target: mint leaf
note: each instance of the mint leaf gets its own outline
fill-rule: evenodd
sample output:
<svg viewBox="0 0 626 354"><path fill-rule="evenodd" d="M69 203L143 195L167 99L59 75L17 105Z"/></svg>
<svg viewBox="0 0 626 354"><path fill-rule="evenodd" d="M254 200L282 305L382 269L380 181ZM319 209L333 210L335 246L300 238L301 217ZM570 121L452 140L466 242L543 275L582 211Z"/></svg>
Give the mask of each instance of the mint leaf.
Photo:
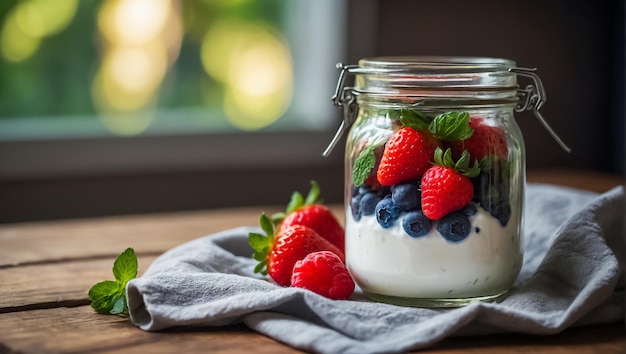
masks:
<svg viewBox="0 0 626 354"><path fill-rule="evenodd" d="M115 297L113 304L113 306L109 312L110 314L114 315L123 313L127 313L127 308L125 296L120 296L116 298Z"/></svg>
<svg viewBox="0 0 626 354"><path fill-rule="evenodd" d="M370 174L370 172L374 167L376 162L375 151L375 145L370 145L363 149L359 154L355 160L352 173L352 178L354 186L359 186L363 184Z"/></svg>
<svg viewBox="0 0 626 354"><path fill-rule="evenodd" d="M449 141L465 140L473 134L473 129L469 126L470 116L468 112L453 111L440 114L435 117L429 125L428 129L433 135L442 140Z"/></svg>
<svg viewBox="0 0 626 354"><path fill-rule="evenodd" d="M138 268L138 264L135 252L132 248L128 248L118 256L114 262L113 271L116 281L107 280L97 283L89 289L88 296L91 301L91 307L97 312L103 314L124 314L128 313L125 295L125 290L127 282L136 277Z"/></svg>
<svg viewBox="0 0 626 354"><path fill-rule="evenodd" d="M412 128L419 131L428 131L431 120L422 113L418 111L412 110L404 109L400 111L400 121L404 126Z"/></svg>
<svg viewBox="0 0 626 354"><path fill-rule="evenodd" d="M133 249L132 248L128 248L116 258L113 268L113 273L117 282L124 285L126 284L126 282L136 277L138 268L137 258Z"/></svg>
<svg viewBox="0 0 626 354"><path fill-rule="evenodd" d="M106 314L110 312L114 305L115 300L123 290L121 289L120 284L114 281L108 280L96 284L90 289L88 295L91 301L91 306L97 312L102 314Z"/></svg>

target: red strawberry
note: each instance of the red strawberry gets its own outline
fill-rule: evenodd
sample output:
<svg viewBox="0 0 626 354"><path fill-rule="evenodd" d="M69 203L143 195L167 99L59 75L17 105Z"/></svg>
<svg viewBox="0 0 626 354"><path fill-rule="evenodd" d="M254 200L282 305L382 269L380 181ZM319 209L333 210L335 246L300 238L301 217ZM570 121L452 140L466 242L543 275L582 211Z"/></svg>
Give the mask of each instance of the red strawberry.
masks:
<svg viewBox="0 0 626 354"><path fill-rule="evenodd" d="M308 254L304 259L296 261L291 279L291 284L295 287L304 288L331 299L338 300L348 299L352 294L356 285L342 260L336 254L326 251L321 251Z"/></svg>
<svg viewBox="0 0 626 354"><path fill-rule="evenodd" d="M480 171L476 159L473 167L469 167L469 154L465 150L460 159L455 163L452 159L451 154L451 150L447 149L445 153L439 148L437 148L434 159L436 164L426 171L422 178L421 186L422 190L421 198L423 215L432 220L437 220L454 211L461 209L472 200L474 193L474 186L469 178L477 176Z"/></svg>
<svg viewBox="0 0 626 354"><path fill-rule="evenodd" d="M430 166L430 161L437 146L440 142L427 132L419 131L410 127L405 126L392 135L390 139L387 141L379 167L377 171L377 179L382 185L389 186L395 185L404 181L419 179Z"/></svg>
<svg viewBox="0 0 626 354"><path fill-rule="evenodd" d="M507 143L501 128L486 124L484 119L476 117L470 117L469 127L474 131L470 137L464 140L451 142L450 146L452 150L453 158L458 159L464 150L468 150L471 158L479 161L489 154L494 154L502 159L508 159L508 150Z"/></svg>
<svg viewBox="0 0 626 354"><path fill-rule="evenodd" d="M288 214L279 226L280 230L295 225L300 225L308 227L314 230L320 235L332 243L340 250L344 253L345 245L344 238L345 233L343 228L339 223L330 210L326 206L319 204L306 205Z"/></svg>
<svg viewBox="0 0 626 354"><path fill-rule="evenodd" d="M440 114L431 119L419 111L406 109L387 112L387 116L393 119L393 126L400 126L397 130L384 145L384 149L380 158L379 153L380 142L371 144L360 149L353 166L352 179L354 186L360 186L365 183L376 188L378 183L372 183L371 174L375 171L378 182L384 186L391 186L406 181L419 179L428 168L435 149L443 141L452 141L465 139L471 135L472 131L469 127L469 114L465 112L448 112Z"/></svg>
<svg viewBox="0 0 626 354"><path fill-rule="evenodd" d="M316 182L312 180L310 191L305 199L298 191L294 193L288 206L285 214L280 213L273 216L273 221L279 224L278 228L281 229L296 225L303 225L315 230L318 234L332 243L342 252L344 252L344 239L345 233L343 228L331 211L319 201L320 188Z"/></svg>
<svg viewBox="0 0 626 354"><path fill-rule="evenodd" d="M263 214L261 217L261 225L266 234L254 233L250 233L248 238L250 245L254 251L253 258L260 262L255 268L255 272L269 275L276 283L282 286L289 286L291 283L291 277L294 265L297 261L302 259L310 253L320 251L329 251L337 255L340 259L344 260L344 254L338 248L322 237L312 229L301 225L294 225L280 229L274 238L274 227L269 218Z"/></svg>

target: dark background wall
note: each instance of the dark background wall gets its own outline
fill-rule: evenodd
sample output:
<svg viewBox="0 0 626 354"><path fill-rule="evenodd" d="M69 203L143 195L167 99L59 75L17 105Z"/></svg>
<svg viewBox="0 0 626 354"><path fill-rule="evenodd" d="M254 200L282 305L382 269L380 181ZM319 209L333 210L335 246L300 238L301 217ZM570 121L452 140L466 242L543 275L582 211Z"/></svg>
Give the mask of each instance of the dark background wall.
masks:
<svg viewBox="0 0 626 354"><path fill-rule="evenodd" d="M528 169L562 168L583 169L623 175L624 171L624 9L624 1L515 0L511 1L489 0L467 1L439 0L350 0L350 17L346 27L348 38L345 57L337 60L356 63L359 58L378 55L449 55L502 57L515 60L521 67L536 67L549 97L541 112L554 129L572 149L571 155L562 151L530 112L521 113L516 116L526 140ZM329 159L315 158L309 163L269 166L234 166L204 165L186 170L177 169L124 172L113 171L97 175L63 175L0 179L0 222L8 222L213 208L246 205L284 204L294 189L306 191L312 178L318 180L323 187L325 201L342 202L343 181L342 144ZM320 154L334 131L318 133ZM221 151L207 148L207 154ZM263 146L250 146L249 149L263 149ZM297 143L285 149L298 149ZM298 140L297 132L290 139Z"/></svg>
<svg viewBox="0 0 626 354"><path fill-rule="evenodd" d="M529 168L571 167L594 169L622 174L624 166L624 55L624 1L556 0L505 1L491 0L461 1L449 0L386 0L378 2L375 36L376 44L371 53L357 53L350 58L354 61L362 55L442 55L502 57L515 60L521 67L537 68L546 90L548 99L541 112L561 138L573 149L571 154L564 153L530 112L517 114L517 120L525 136ZM363 31L368 23L358 23L358 18L351 25L356 32ZM522 86L531 82L520 80ZM359 1L352 1L358 7Z"/></svg>

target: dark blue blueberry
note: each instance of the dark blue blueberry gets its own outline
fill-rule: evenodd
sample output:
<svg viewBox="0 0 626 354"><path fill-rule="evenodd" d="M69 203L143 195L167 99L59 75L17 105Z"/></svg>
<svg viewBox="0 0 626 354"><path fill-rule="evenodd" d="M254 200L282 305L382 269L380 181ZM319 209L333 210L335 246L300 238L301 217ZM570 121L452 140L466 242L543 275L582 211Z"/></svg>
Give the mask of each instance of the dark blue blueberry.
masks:
<svg viewBox="0 0 626 354"><path fill-rule="evenodd" d="M404 183L396 186L393 190L392 199L397 206L402 210L407 212L410 211L421 209L421 192L417 184L408 183Z"/></svg>
<svg viewBox="0 0 626 354"><path fill-rule="evenodd" d="M418 237L426 235L429 231L431 227L432 223L427 217L423 215L422 211L417 210L407 213L404 217L402 223L403 228L408 235L412 237Z"/></svg>
<svg viewBox="0 0 626 354"><path fill-rule="evenodd" d="M369 192L364 194L361 199L359 205L360 211L362 216L374 214L378 202L383 198L373 192Z"/></svg>
<svg viewBox="0 0 626 354"><path fill-rule="evenodd" d="M376 218L381 227L385 228L389 228L393 226L395 222L399 217L402 212L400 208L394 204L390 197L386 197L381 200L376 206L375 211Z"/></svg>
<svg viewBox="0 0 626 354"><path fill-rule="evenodd" d="M437 229L444 239L450 242L459 242L465 239L469 235L471 227L471 224L469 220L466 216L459 212L454 212L445 216L439 220L439 224L437 227Z"/></svg>
<svg viewBox="0 0 626 354"><path fill-rule="evenodd" d="M501 201L500 202L494 203L491 208L490 213L494 217L499 220L500 223L503 227L507 225L511 215L511 210L510 206L507 202Z"/></svg>
<svg viewBox="0 0 626 354"><path fill-rule="evenodd" d="M372 190L371 186L367 185L363 185L358 188L358 194L362 195L371 191Z"/></svg>
<svg viewBox="0 0 626 354"><path fill-rule="evenodd" d="M468 217L475 215L477 213L477 209L475 204L471 202L469 204L464 207L460 210L461 213Z"/></svg>
<svg viewBox="0 0 626 354"><path fill-rule="evenodd" d="M355 221L359 221L360 220L362 215L361 212L360 206L360 202L362 198L362 195L357 194L351 198L350 206L351 208L351 212L352 216Z"/></svg>

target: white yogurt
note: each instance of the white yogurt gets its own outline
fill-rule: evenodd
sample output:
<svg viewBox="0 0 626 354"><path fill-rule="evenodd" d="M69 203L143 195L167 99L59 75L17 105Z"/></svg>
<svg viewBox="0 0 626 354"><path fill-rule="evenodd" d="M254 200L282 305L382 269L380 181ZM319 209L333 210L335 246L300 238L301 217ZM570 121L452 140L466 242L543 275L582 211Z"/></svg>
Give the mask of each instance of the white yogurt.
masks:
<svg viewBox="0 0 626 354"><path fill-rule="evenodd" d="M473 228L467 238L460 242L452 243L444 239L436 229L437 222L433 222L432 227L428 234L414 239L406 234L402 226L402 219L406 214L402 215L390 229L383 229L377 222L375 216L364 216L357 223L351 216L349 206L347 211L345 253L347 267L357 283L366 292L376 294L400 297L435 299L440 298L455 299L496 295L504 292L512 285L520 270L523 256L520 247L520 213L513 209L507 227L502 227L499 221L478 205L478 212L469 218Z"/></svg>

